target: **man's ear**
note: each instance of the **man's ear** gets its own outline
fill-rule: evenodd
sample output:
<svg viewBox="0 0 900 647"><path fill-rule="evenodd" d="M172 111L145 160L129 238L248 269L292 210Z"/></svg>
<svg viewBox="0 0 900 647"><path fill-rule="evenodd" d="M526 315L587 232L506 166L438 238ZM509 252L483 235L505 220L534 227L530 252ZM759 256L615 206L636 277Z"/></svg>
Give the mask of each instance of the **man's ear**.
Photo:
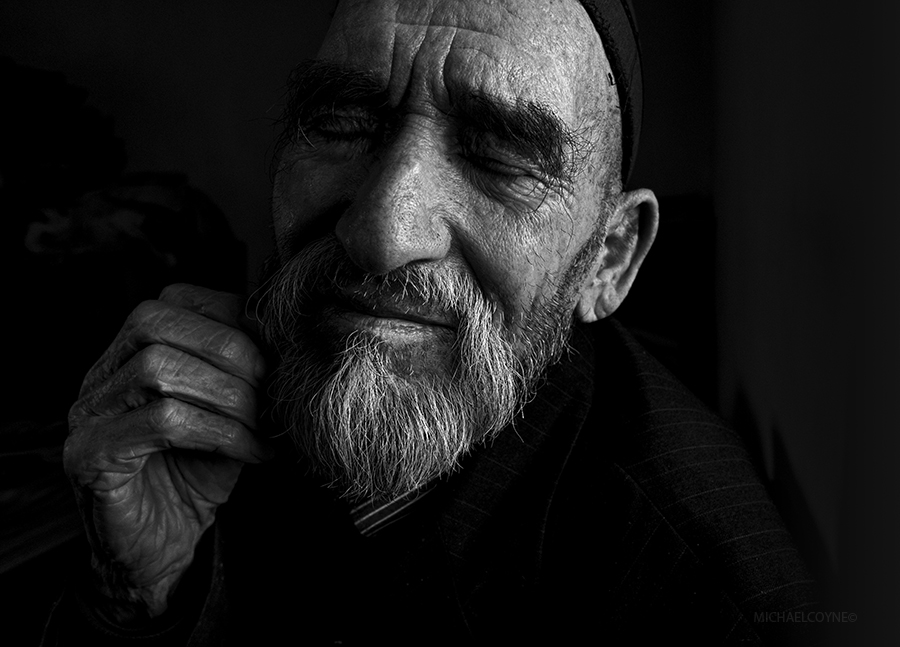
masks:
<svg viewBox="0 0 900 647"><path fill-rule="evenodd" d="M654 193L646 188L620 194L614 211L607 222L606 234L592 268L581 289L575 312L579 320L588 323L607 317L617 309L627 294L648 251L652 244L657 232L659 213L658 203Z"/></svg>

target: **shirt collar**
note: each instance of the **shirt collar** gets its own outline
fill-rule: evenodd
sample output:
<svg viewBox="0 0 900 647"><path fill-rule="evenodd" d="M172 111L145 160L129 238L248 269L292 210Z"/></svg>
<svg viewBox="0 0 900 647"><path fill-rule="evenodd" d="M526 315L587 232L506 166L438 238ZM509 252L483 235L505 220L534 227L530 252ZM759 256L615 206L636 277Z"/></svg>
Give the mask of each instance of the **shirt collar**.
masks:
<svg viewBox="0 0 900 647"><path fill-rule="evenodd" d="M369 537L409 514L415 505L430 492L437 478L425 484L409 490L401 495L391 498L377 497L370 499L351 508L350 515L356 529L362 536Z"/></svg>

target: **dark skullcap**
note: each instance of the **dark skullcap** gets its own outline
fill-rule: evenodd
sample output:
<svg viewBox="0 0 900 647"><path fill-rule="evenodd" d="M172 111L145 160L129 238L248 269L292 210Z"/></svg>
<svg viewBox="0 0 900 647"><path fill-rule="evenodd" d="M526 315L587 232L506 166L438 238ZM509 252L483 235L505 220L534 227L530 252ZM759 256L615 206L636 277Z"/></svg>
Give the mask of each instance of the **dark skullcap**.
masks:
<svg viewBox="0 0 900 647"><path fill-rule="evenodd" d="M631 0L580 0L591 19L601 38L605 52L611 66L618 94L622 121L622 178L623 186L627 183L634 164L641 127L642 107L642 76L637 24Z"/></svg>

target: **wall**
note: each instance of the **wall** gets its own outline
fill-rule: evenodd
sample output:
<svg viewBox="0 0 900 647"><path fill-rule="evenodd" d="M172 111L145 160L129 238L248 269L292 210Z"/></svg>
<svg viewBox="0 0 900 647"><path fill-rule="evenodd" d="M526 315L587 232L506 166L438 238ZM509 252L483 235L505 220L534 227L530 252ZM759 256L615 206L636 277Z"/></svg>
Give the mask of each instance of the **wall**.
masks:
<svg viewBox="0 0 900 647"><path fill-rule="evenodd" d="M288 73L297 62L314 55L328 22L332 2L226 1L175 1L33 0L0 2L0 56L7 56L22 65L64 72L69 82L89 90L89 103L115 119L117 135L125 140L129 171L179 171L187 173L192 184L208 194L227 215L236 235L247 243L250 277L270 250L268 165L277 107Z"/></svg>
<svg viewBox="0 0 900 647"><path fill-rule="evenodd" d="M900 385L897 292L900 263L896 254L900 234L893 190L900 176L897 80L900 76L900 50L894 33L900 25L900 12L884 3L852 11L833 2L743 2L718 3L716 17L717 93L715 206L718 220L720 373L720 396L724 412L742 408L758 426L770 475L788 462L822 535L835 573L832 606L859 614L857 644L895 644L900 632L892 620L898 606L900 477L896 468L900 419L894 405Z"/></svg>

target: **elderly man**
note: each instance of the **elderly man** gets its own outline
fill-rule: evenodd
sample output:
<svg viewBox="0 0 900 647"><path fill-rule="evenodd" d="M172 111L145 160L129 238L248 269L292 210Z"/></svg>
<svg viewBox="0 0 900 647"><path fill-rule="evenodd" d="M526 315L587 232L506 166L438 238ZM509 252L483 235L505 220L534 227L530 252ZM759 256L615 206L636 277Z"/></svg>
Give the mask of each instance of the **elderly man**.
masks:
<svg viewBox="0 0 900 647"><path fill-rule="evenodd" d="M684 634L695 643L775 640L788 625L760 624L761 611L802 611L810 600L810 581L739 442L611 320L585 327L612 314L627 293L656 233L657 201L649 190L623 191L639 127L640 78L633 20L627 3L610 0L343 0L316 60L297 68L274 189L273 218L277 250L257 302L258 334L237 297L179 285L138 308L87 378L72 412L64 462L78 493L93 553L91 564L55 607L45 644L206 644L535 642ZM271 412L278 434L264 428Z"/></svg>

